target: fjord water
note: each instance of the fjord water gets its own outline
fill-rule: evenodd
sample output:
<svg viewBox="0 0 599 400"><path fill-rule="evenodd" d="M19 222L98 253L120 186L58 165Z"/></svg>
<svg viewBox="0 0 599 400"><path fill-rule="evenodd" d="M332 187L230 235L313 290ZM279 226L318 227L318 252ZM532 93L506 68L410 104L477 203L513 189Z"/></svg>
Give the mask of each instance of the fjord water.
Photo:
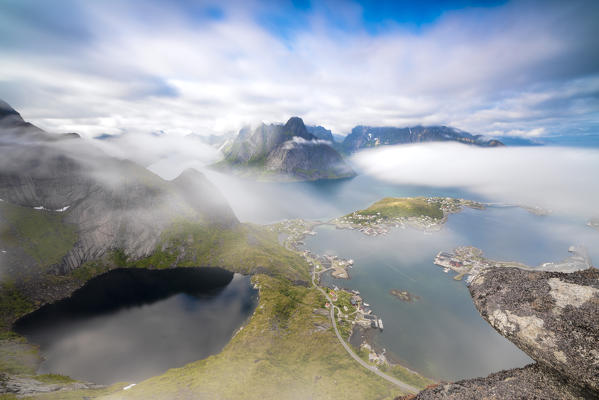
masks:
<svg viewBox="0 0 599 400"><path fill-rule="evenodd" d="M485 322L474 307L465 283L452 279L455 274L447 274L432 262L438 251L451 250L460 245L471 245L481 248L488 257L501 260L513 260L535 265L548 261L558 261L568 256L567 250L572 241L589 246L597 242L598 233L583 225L577 226L554 217L534 215L517 207L501 208L491 207L485 210L466 209L460 214L451 215L443 230L430 234L409 228L392 230L387 236L369 237L357 231L338 230L331 226L321 226L316 229L318 235L305 238L305 247L319 254L330 254L354 259L355 263L350 272L350 280L335 279L329 275L323 277L322 284L359 290L374 312L383 319L385 330L373 338L377 345L387 350L386 355L434 379L453 380L486 375L492 372L524 365L533 361ZM391 289L407 290L421 298L412 303L405 303L390 294Z"/></svg>
<svg viewBox="0 0 599 400"><path fill-rule="evenodd" d="M306 248L321 254L327 253L354 259L355 263L350 272L351 280L341 280L323 276L323 283L358 290L383 320L385 328L374 340L387 351L387 355L432 378L450 380L487 375L493 371L526 365L531 359L495 331L479 314L472 302L465 283L453 280L453 273L447 274L432 262L438 251L450 251L461 245L471 245L482 249L489 258L522 262L534 266L544 262L559 261L567 257L569 245L580 244L587 248L592 260L599 260L599 232L585 225L586 220L556 215L535 215L519 207L496 206L482 211L469 209L451 216L442 230L429 235L414 229L392 230L388 236L368 237L356 231L337 230L329 226L316 228L318 235L305 238ZM365 207L386 196L404 197L425 196L457 197L488 202L494 202L458 188L439 188L390 184L365 175L349 180L291 183L256 183L229 177L213 177L241 220L260 223L296 218L327 220ZM407 290L421 297L415 303L403 303L388 292L392 289Z"/></svg>
<svg viewBox="0 0 599 400"><path fill-rule="evenodd" d="M58 373L96 383L135 382L220 352L235 332L253 312L257 303L257 291L252 288L248 277L215 268L182 268L167 270L115 270L94 279L67 299L44 307L17 322L14 328L31 342L39 345L44 360L38 373Z"/></svg>

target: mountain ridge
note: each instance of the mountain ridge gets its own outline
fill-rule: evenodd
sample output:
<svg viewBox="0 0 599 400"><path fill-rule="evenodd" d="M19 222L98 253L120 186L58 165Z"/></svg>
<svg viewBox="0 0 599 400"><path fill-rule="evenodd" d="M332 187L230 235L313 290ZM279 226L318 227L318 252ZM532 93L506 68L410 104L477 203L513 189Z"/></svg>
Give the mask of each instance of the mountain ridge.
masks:
<svg viewBox="0 0 599 400"><path fill-rule="evenodd" d="M402 127L404 128L385 126L380 127L359 125L352 129L351 133L346 136L340 147L345 153L350 154L362 149L388 145L441 141L454 141L466 144L487 147L499 147L505 145L497 139L486 139L481 135L473 135L469 133L455 128L444 126L425 126L419 125L412 127Z"/></svg>

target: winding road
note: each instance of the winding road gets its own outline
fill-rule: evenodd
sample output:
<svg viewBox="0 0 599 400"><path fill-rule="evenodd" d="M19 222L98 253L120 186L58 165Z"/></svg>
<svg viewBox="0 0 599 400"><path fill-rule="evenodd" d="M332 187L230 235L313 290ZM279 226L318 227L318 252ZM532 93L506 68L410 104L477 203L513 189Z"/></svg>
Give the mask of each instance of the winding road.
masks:
<svg viewBox="0 0 599 400"><path fill-rule="evenodd" d="M326 292L326 291L316 284L315 279L315 271L312 272L312 283L325 297L331 305L330 311L330 315L334 330L339 341L352 358L365 368L382 378L398 386L402 391L410 393L416 393L420 391L420 389L397 379L382 372L378 368L367 363L357 355L343 339L338 330L334 314L335 307L331 299Z"/></svg>

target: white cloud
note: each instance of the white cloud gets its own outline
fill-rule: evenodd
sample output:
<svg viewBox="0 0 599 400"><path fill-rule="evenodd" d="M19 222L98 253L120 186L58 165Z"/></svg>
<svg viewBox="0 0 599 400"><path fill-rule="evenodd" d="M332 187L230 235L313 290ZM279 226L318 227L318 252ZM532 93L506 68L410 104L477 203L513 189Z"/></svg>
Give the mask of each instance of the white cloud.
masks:
<svg viewBox="0 0 599 400"><path fill-rule="evenodd" d="M598 215L599 193L599 181L597 175L599 168L599 150L594 150L552 147L521 147L483 148L453 143L436 143L395 146L360 152L352 158L362 172L393 183L445 187L462 187L486 197L490 201L541 207L560 213L576 215L586 218Z"/></svg>
<svg viewBox="0 0 599 400"><path fill-rule="evenodd" d="M294 147L293 146L297 145L304 146L312 146L322 144L330 145L333 144L329 141L319 139L307 140L303 138L296 136L295 136L290 140L286 142L285 142L284 146L286 149L290 149Z"/></svg>
<svg viewBox="0 0 599 400"><path fill-rule="evenodd" d="M598 105L599 81L593 31L597 31L592 3L547 3L543 7L522 1L494 8L457 10L414 32L397 26L377 35L369 35L356 21L360 8L352 8L344 19L353 21L354 31L336 30L315 10L307 27L285 41L262 28L252 14L257 4L225 3L225 19L194 23L176 6L165 8L153 2L130 4L97 2L84 4L88 12L82 17L91 38L83 43L58 46L53 53L9 48L0 57L0 91L30 120L51 131L77 131L85 134L164 131L175 134L227 132L256 121L279 122L295 115L343 134L357 124L385 125L446 124L476 133L524 133L543 128L547 134L599 126ZM7 26L12 36L43 37L43 32L27 19ZM149 19L142 24L138 13Z"/></svg>

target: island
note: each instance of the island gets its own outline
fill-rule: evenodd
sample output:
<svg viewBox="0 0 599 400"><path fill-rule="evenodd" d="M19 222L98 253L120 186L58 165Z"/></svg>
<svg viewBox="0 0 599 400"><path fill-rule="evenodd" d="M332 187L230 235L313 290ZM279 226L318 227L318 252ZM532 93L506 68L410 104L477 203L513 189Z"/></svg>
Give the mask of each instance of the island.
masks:
<svg viewBox="0 0 599 400"><path fill-rule="evenodd" d="M428 233L439 230L447 220L448 215L459 212L465 207L477 209L486 209L483 203L463 199L431 197L396 198L388 197L376 202L365 209L356 211L339 218L329 221L339 229L349 229L358 230L366 235L374 236L387 234L391 228L400 228L411 227Z"/></svg>
<svg viewBox="0 0 599 400"><path fill-rule="evenodd" d="M413 302L420 299L420 297L411 293L406 290L395 289L391 289L389 293L400 300L404 302Z"/></svg>

